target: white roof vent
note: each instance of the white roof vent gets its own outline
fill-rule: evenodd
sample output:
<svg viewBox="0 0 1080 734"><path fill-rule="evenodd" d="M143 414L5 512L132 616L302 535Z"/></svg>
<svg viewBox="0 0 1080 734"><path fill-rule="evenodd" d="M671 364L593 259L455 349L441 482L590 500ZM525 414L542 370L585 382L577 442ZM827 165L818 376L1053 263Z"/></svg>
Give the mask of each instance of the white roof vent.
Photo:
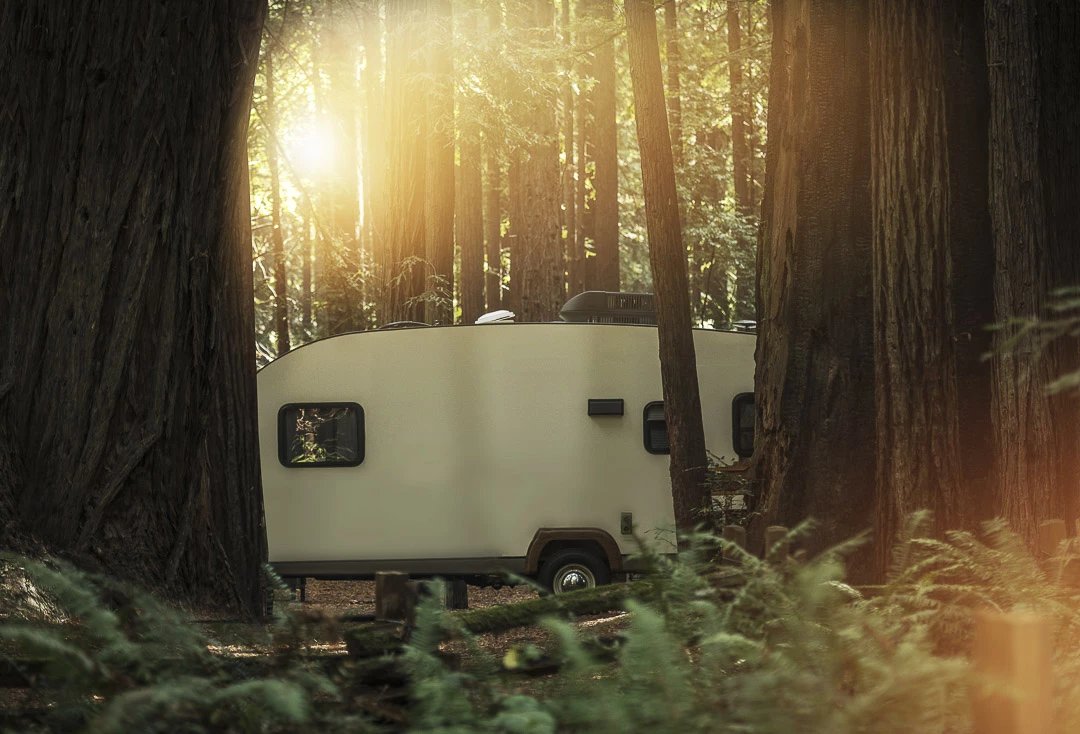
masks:
<svg viewBox="0 0 1080 734"><path fill-rule="evenodd" d="M503 323L513 323L516 315L511 311L503 309L487 313L478 318L474 324Z"/></svg>

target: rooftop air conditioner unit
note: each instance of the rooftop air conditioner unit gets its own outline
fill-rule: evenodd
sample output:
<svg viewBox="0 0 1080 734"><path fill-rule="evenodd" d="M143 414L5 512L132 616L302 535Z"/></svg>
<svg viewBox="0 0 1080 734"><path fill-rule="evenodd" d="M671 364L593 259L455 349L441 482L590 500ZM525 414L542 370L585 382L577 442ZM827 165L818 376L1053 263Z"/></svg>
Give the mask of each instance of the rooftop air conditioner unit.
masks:
<svg viewBox="0 0 1080 734"><path fill-rule="evenodd" d="M562 308L559 315L562 321L574 323L657 325L657 321L654 296L648 293L627 293L596 291L588 291L577 295L567 301Z"/></svg>

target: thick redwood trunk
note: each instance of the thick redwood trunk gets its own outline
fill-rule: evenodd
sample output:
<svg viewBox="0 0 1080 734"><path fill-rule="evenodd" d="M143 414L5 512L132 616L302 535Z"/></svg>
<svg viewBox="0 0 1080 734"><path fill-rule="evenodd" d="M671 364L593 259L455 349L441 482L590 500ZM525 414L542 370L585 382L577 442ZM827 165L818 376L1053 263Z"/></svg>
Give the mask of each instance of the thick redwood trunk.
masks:
<svg viewBox="0 0 1080 734"><path fill-rule="evenodd" d="M668 127L653 0L626 0L627 33L636 122L641 155L650 259L657 309L660 360L671 460L670 467L675 520L681 538L694 528L709 496L704 481L707 465L690 310L686 255L682 244L672 150Z"/></svg>
<svg viewBox="0 0 1080 734"><path fill-rule="evenodd" d="M1080 160L1074 132L1080 128L1080 106L1074 94L1080 75L1076 49L1080 39L1080 9L1073 3L990 0L985 5L986 43L990 92L990 203L996 259L995 284L995 314L999 323L1011 318L1046 316L1049 295L1055 287L1080 284L1076 238L1080 217ZM1074 395L1048 397L1045 390L1050 380L1077 367L1077 344L1071 337L1055 345L1048 353L1040 355L1032 338L1022 335L994 360L993 404L997 452L1000 457L1000 512L1031 541L1041 520L1075 514L1078 491L1077 418ZM999 340L1013 335L1003 330Z"/></svg>
<svg viewBox="0 0 1080 734"><path fill-rule="evenodd" d="M426 322L434 324L452 324L454 315L454 210L455 194L454 90L452 46L452 10L450 0L426 0L426 76L428 88L426 93L428 131L426 177L426 202L425 206L427 277L425 291Z"/></svg>
<svg viewBox="0 0 1080 734"><path fill-rule="evenodd" d="M7 141L0 168L0 329L0 496L14 499L20 525L46 542L51 551L92 555L114 574L196 602L226 603L254 613L260 603L260 565L266 558L257 443L246 134L265 5L252 0L218 0L196 11L185 4L148 5L142 2L10 3L0 7L0 106L0 139Z"/></svg>
<svg viewBox="0 0 1080 734"><path fill-rule="evenodd" d="M960 475L950 247L949 167L946 128L945 65L940 3L935 0L871 0L870 73L872 128L873 270L878 509L876 523L879 574L887 572L892 538L907 516L920 509L934 509L939 528L951 527L958 514Z"/></svg>
<svg viewBox="0 0 1080 734"><path fill-rule="evenodd" d="M532 90L527 103L527 116L535 141L522 153L520 177L520 202L521 227L518 231L520 266L517 310L518 321L545 322L554 320L563 301L563 251L560 223L561 195L561 179L559 167L559 146L555 95L542 90ZM530 0L528 9L524 10L530 34L540 43L551 43L554 35L553 5L548 0ZM541 69L548 74L553 72L552 63L546 61Z"/></svg>
<svg viewBox="0 0 1080 734"><path fill-rule="evenodd" d="M873 365L870 167L870 117L868 87L868 12L863 2L818 3L807 0L775 0L772 6L773 35L766 186L758 270L757 427L755 451L762 508L768 520L791 526L810 516L821 524L811 541L818 547L846 538L870 525L874 504L875 444ZM865 557L855 577L870 570Z"/></svg>

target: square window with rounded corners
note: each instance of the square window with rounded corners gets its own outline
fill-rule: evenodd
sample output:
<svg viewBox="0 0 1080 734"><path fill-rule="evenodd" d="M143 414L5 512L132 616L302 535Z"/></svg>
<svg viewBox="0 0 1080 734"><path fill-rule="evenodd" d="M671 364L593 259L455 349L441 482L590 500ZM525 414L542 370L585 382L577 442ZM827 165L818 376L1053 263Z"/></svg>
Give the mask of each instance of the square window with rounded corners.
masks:
<svg viewBox="0 0 1080 734"><path fill-rule="evenodd" d="M358 403L337 402L333 403L293 403L282 406L278 413L279 445L279 459L283 466L292 468L351 467L361 464L364 459L365 440L363 408Z"/></svg>
<svg viewBox="0 0 1080 734"><path fill-rule="evenodd" d="M651 454L670 454L670 449L664 405L663 401L655 401L647 404L643 412L643 440L645 449Z"/></svg>

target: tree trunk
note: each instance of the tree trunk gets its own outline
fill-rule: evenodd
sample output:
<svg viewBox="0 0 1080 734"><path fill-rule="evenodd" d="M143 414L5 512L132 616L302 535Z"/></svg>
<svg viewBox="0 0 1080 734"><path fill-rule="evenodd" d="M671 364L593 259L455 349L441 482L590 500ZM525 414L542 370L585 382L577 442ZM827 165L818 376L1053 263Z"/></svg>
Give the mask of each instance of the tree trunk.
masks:
<svg viewBox="0 0 1080 734"><path fill-rule="evenodd" d="M452 9L450 0L426 0L426 54L428 87L426 96L429 137L427 149L426 196L426 253L428 269L425 298L426 322L434 324L452 324L454 317L454 190L455 186L454 91L452 44Z"/></svg>
<svg viewBox="0 0 1080 734"><path fill-rule="evenodd" d="M489 127L484 139L483 150L486 159L487 183L484 218L486 258L486 308L489 312L504 308L502 249L503 245L502 228L503 215L502 206L502 141L499 136L502 131L494 125ZM493 37L502 32L502 9L500 1L489 2L487 32Z"/></svg>
<svg viewBox="0 0 1080 734"><path fill-rule="evenodd" d="M960 479L956 376L953 351L952 284L949 232L950 207L942 17L938 0L871 0L870 75L872 149L874 339L878 509L875 514L879 575L888 571L892 539L906 516L920 509L933 509L939 528L949 528L957 517Z"/></svg>
<svg viewBox="0 0 1080 734"><path fill-rule="evenodd" d="M574 133L574 88L571 82L574 70L574 48L572 34L570 30L571 18L570 0L562 0L561 15L562 40L570 60L567 64L567 80L562 89L563 152L565 157L565 163L563 167L563 223L565 227L565 256L568 297L576 295L584 290L583 264L584 258L584 243L578 241Z"/></svg>
<svg viewBox="0 0 1080 734"><path fill-rule="evenodd" d="M591 128L589 95L579 92L577 96L576 132L577 136L577 147L575 159L577 172L574 197L575 205L576 253L568 264L571 271L570 287L578 293L593 289L593 280L590 276L590 262L596 259L588 256L589 249L586 242L587 225L586 220L588 209L586 198L586 182L589 178L588 165L588 135ZM578 0L579 14L582 9L582 4L589 0Z"/></svg>
<svg viewBox="0 0 1080 734"><path fill-rule="evenodd" d="M484 312L485 303L483 193L483 162L480 136L481 132L476 110L468 109L459 116L463 119L460 154L460 176L456 190L458 200L455 227L456 238L461 254L460 304L463 324L473 324ZM474 15L467 15L464 28L466 36L475 36L478 30Z"/></svg>
<svg viewBox="0 0 1080 734"><path fill-rule="evenodd" d="M363 282L358 276L362 256L358 243L359 206L358 147L356 128L356 49L345 37L344 28L350 13L338 0L330 5L328 80L330 86L327 103L333 137L334 163L330 191L332 244L327 256L329 288L327 308L329 334L338 334L364 328Z"/></svg>
<svg viewBox="0 0 1080 734"><path fill-rule="evenodd" d="M42 539L51 551L101 563L110 573L193 603L227 604L254 615L261 605L260 565L266 559L257 434L247 140L249 113L265 5L259 1L220 0L196 12L183 3L163 4L151 13L143 2L95 1L79 3L7 3L0 8L0 105L0 138L7 142L0 168L0 344L0 497L12 498L22 528Z"/></svg>
<svg viewBox="0 0 1080 734"><path fill-rule="evenodd" d="M272 251L274 260L274 319L277 353L280 356L290 351L289 321L288 317L286 260L282 230L279 161L277 145L278 119L275 94L272 44L268 44L265 54L265 86L267 117L265 124L268 128L265 142L271 178Z"/></svg>
<svg viewBox="0 0 1080 734"><path fill-rule="evenodd" d="M947 129L963 133L947 135L949 163L949 234L952 274L952 291L961 457L961 515L951 525L972 528L996 515L996 463L991 416L991 363L982 357L992 349L991 333L986 327L994 322L993 292L994 282L993 238L989 215L988 122L988 86L983 24L983 0L950 0L944 14Z"/></svg>
<svg viewBox="0 0 1080 734"><path fill-rule="evenodd" d="M751 210L749 183L750 153L747 143L745 94L743 89L741 31L739 12L739 3L743 0L728 0L726 17L727 21L731 118L732 122L732 153L734 186L736 203L740 212L746 216Z"/></svg>
<svg viewBox="0 0 1080 734"><path fill-rule="evenodd" d="M763 230L758 252L758 323L755 460L764 520L790 526L812 516L821 525L810 541L815 548L825 547L867 528L874 508L875 440L873 365L870 164L870 116L868 90L868 15L862 2L818 4L809 0L773 0L773 34ZM856 579L868 577L871 559L860 557L852 570Z"/></svg>
<svg viewBox="0 0 1080 734"><path fill-rule="evenodd" d="M594 18L603 24L601 30L602 38L595 50L593 72L596 82L592 90L593 106L593 141L595 172L593 183L596 195L593 205L597 267L597 287L602 290L620 291L619 234L618 173L618 130L616 114L616 89L617 77L615 67L614 41L610 30L613 20L613 6L611 0L594 0L591 8Z"/></svg>
<svg viewBox="0 0 1080 734"><path fill-rule="evenodd" d="M302 280L300 301L301 317L305 340L310 340L312 336L312 276L313 240L311 236L311 209L310 202L305 202L302 224L302 261L301 280Z"/></svg>
<svg viewBox="0 0 1080 734"><path fill-rule="evenodd" d="M485 193L486 210L484 214L486 257L486 308L489 312L503 308L502 276L502 181L500 156L501 148L495 135L490 134L485 138L484 153L487 164L487 187Z"/></svg>
<svg viewBox="0 0 1080 734"><path fill-rule="evenodd" d="M667 66L667 106L675 165L681 167L683 159L680 71L681 62L677 13L677 0L666 0L664 8Z"/></svg>
<svg viewBox="0 0 1080 734"><path fill-rule="evenodd" d="M370 275L365 283L366 299L374 305L376 314L381 314L385 308L379 268L385 260L383 253L387 250L385 213L386 197L386 148L384 96L381 81L383 66L382 47L382 29L380 24L378 0L366 0L361 19L365 61L361 76L364 92L364 124L363 129L364 179L363 184L365 213L364 218L368 236L368 247L364 263L365 273Z"/></svg>
<svg viewBox="0 0 1080 734"><path fill-rule="evenodd" d="M1080 80L1076 48L1080 40L1080 10L1070 3L988 0L985 6L986 40L990 95L990 205L996 257L995 284L995 316L999 324L1013 318L1046 316L1050 291L1062 285L1074 286L1080 281L1075 240L1078 224L1079 152L1072 134L1080 128L1080 106L1073 93ZM1000 512L1031 542L1040 521L1075 514L1078 478L1077 453L1077 419L1074 395L1050 397L1045 392L1050 379L1077 367L1076 340L1068 338L1041 355L1032 336L1023 335L1002 350L993 363L993 406L997 451L1001 457ZM1016 336L1010 328L998 334L999 341Z"/></svg>
<svg viewBox="0 0 1080 734"><path fill-rule="evenodd" d="M522 154L520 177L521 200L520 209L522 227L518 230L520 266L518 320L528 322L547 322L555 320L563 301L563 250L559 218L561 203L558 130L556 116L557 101L554 94L539 89L531 91L527 106L531 130L537 140ZM554 32L553 5L547 0L529 0L529 7L523 11L529 31L542 43L552 41ZM551 74L553 70L551 61L541 64L542 73Z"/></svg>
<svg viewBox="0 0 1080 734"><path fill-rule="evenodd" d="M403 320L420 321L424 318L422 299L425 284L426 232L425 207L426 151L427 129L423 91L425 70L420 49L425 4L423 0L400 0L386 4L387 38L385 101L388 116L387 137L386 247L383 268L386 309L382 319L384 323Z"/></svg>
<svg viewBox="0 0 1080 734"><path fill-rule="evenodd" d="M682 244L672 151L664 102L664 92L653 0L626 0L627 34L636 123L640 148L651 268L656 302L662 382L670 448L670 467L675 520L681 541L699 521L699 512L707 506L709 494L704 482L707 463L690 311L686 255Z"/></svg>

